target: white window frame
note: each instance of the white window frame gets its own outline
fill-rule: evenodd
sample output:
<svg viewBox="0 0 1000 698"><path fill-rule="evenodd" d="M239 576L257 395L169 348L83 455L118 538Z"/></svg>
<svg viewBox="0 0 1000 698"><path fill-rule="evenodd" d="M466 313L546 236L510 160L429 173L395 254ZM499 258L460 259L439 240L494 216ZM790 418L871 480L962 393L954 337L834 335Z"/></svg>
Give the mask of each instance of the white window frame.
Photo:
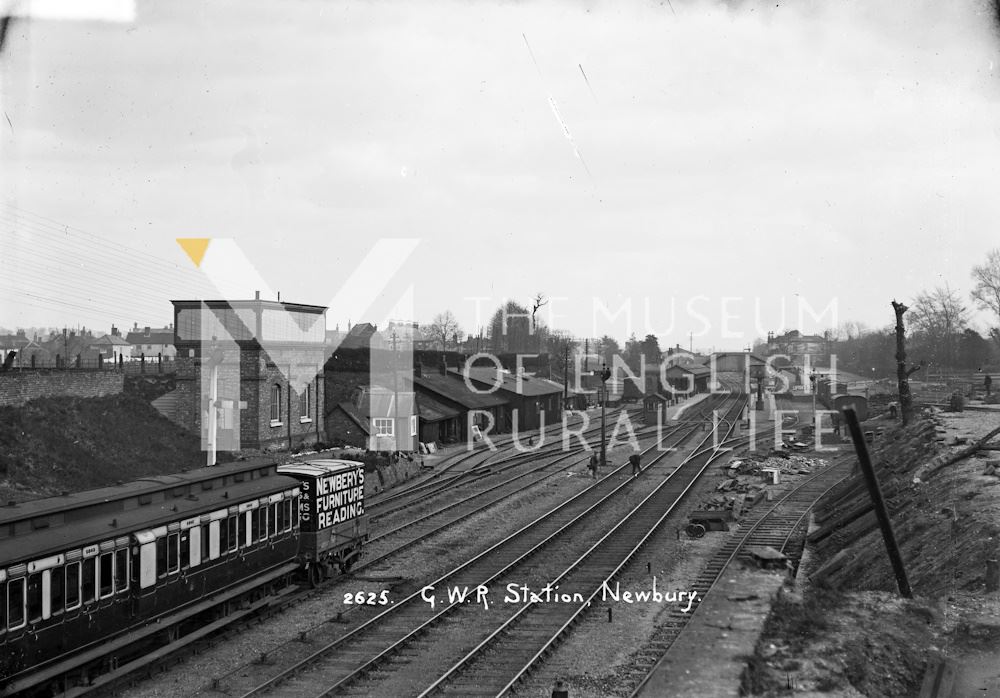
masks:
<svg viewBox="0 0 1000 698"><path fill-rule="evenodd" d="M417 415L410 415L410 435L415 437L418 433L418 419Z"/></svg>
<svg viewBox="0 0 1000 698"><path fill-rule="evenodd" d="M312 384L310 382L304 386L303 392L300 396L300 411L301 413L299 419L300 423L311 423L312 421L311 415L312 395Z"/></svg>
<svg viewBox="0 0 1000 698"><path fill-rule="evenodd" d="M372 423L373 435L378 436L386 436L390 437L394 436L394 420L391 418L373 418Z"/></svg>
<svg viewBox="0 0 1000 698"><path fill-rule="evenodd" d="M270 398L271 396L270 427L282 426L282 407L281 403L282 397L282 388L280 384L275 383L271 385Z"/></svg>

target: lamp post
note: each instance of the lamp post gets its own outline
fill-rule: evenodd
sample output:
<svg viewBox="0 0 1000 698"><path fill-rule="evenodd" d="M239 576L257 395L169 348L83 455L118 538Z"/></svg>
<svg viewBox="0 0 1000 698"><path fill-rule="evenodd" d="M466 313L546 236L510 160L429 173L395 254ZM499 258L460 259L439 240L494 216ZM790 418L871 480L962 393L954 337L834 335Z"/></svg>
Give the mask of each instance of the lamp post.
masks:
<svg viewBox="0 0 1000 698"><path fill-rule="evenodd" d="M599 374L602 382L602 399L601 404L602 408L601 421L602 430L601 431L601 452L600 463L602 467L606 465L606 410L607 394L606 381L611 377L611 371L607 368L606 364L602 364L603 367Z"/></svg>

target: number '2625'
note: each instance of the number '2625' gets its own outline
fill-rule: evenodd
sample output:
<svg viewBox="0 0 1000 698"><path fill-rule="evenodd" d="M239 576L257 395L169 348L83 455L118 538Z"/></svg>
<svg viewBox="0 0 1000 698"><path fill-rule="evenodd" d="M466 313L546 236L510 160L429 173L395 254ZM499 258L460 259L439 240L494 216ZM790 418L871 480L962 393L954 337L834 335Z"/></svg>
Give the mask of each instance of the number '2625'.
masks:
<svg viewBox="0 0 1000 698"><path fill-rule="evenodd" d="M386 605L389 603L388 594L388 590L383 590L379 593L373 592L368 592L344 593L344 605Z"/></svg>

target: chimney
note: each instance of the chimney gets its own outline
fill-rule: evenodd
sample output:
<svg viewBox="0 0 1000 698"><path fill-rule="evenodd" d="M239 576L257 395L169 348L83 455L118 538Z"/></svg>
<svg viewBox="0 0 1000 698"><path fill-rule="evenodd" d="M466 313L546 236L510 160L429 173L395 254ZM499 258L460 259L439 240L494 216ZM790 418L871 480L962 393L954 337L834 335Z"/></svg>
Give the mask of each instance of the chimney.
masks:
<svg viewBox="0 0 1000 698"><path fill-rule="evenodd" d="M136 323L135 321L133 330L137 332L139 328L137 322Z"/></svg>
<svg viewBox="0 0 1000 698"><path fill-rule="evenodd" d="M151 328L149 326L145 326L144 331L145 337L149 337L150 335Z"/></svg>
<svg viewBox="0 0 1000 698"><path fill-rule="evenodd" d="M281 300L281 295L279 290L277 293L277 301L280 302Z"/></svg>
<svg viewBox="0 0 1000 698"><path fill-rule="evenodd" d="M120 336L120 332L118 328L114 325L112 325L111 330L111 335L114 336Z"/></svg>
<svg viewBox="0 0 1000 698"><path fill-rule="evenodd" d="M260 300L260 291L258 290L256 291L255 292L255 300Z"/></svg>

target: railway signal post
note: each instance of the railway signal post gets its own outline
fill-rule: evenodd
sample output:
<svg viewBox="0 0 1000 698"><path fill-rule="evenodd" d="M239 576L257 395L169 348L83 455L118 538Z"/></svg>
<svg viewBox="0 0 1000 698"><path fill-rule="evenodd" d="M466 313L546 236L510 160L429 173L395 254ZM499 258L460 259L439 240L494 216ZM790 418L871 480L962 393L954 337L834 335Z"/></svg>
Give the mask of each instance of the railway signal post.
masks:
<svg viewBox="0 0 1000 698"><path fill-rule="evenodd" d="M603 368L599 374L602 382L602 394L601 407L602 411L601 418L601 452L600 463L601 467L606 466L606 413L607 391L606 383L611 375L611 371L607 368L606 364L602 364Z"/></svg>

